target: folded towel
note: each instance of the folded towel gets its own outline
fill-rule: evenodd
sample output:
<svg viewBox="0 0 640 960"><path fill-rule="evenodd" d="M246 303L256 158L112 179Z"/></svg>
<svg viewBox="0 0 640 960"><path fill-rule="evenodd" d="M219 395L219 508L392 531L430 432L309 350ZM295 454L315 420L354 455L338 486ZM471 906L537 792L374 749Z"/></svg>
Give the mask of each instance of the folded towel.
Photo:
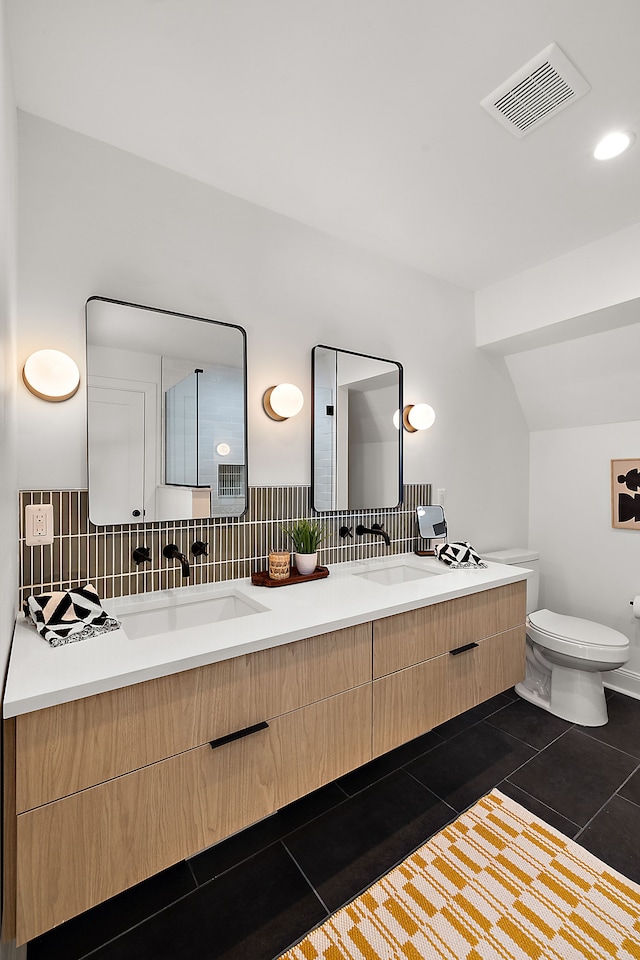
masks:
<svg viewBox="0 0 640 960"><path fill-rule="evenodd" d="M481 558L475 551L469 542L454 542L450 543L437 544L434 549L436 557L441 560L452 568L486 568L487 564L483 562Z"/></svg>
<svg viewBox="0 0 640 960"><path fill-rule="evenodd" d="M53 646L58 646L90 637L117 629L121 626L118 620L108 616L102 607L97 591L90 583L84 586L67 591L58 591L43 595L30 595L24 605L24 613L33 621L39 634Z"/></svg>

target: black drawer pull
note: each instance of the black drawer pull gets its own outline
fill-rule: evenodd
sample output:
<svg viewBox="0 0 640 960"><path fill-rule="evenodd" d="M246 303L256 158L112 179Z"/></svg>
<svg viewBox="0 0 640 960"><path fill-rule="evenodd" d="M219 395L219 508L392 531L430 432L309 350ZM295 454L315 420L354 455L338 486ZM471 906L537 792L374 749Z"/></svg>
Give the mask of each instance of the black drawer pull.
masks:
<svg viewBox="0 0 640 960"><path fill-rule="evenodd" d="M213 750L223 745L245 737L261 730L267 729L269 725L267 721L263 721L256 724L230 734L214 740L210 741L210 745Z"/></svg>
<svg viewBox="0 0 640 960"><path fill-rule="evenodd" d="M451 655L457 655L468 651L479 646L479 644L475 642L470 643L449 651Z"/></svg>

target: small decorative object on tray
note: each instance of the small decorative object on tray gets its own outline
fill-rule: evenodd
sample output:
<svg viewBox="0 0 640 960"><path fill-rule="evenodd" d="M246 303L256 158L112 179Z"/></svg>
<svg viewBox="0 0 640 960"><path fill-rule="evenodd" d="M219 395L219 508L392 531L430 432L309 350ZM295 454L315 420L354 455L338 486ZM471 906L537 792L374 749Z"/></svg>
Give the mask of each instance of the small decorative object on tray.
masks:
<svg viewBox="0 0 640 960"><path fill-rule="evenodd" d="M268 561L268 574L270 579L278 581L285 580L290 576L291 559L290 552L286 551L270 551Z"/></svg>
<svg viewBox="0 0 640 960"><path fill-rule="evenodd" d="M261 571L252 573L251 578L251 583L258 586L271 587L277 587L321 579L328 577L330 572L327 567L317 566L314 572L307 574L301 574L295 566L291 567L289 578L279 580L275 580L270 578L268 571Z"/></svg>
<svg viewBox="0 0 640 960"><path fill-rule="evenodd" d="M305 519L299 519L290 527L281 529L292 540L294 547L294 560L298 572L303 575L312 575L317 566L317 552L319 544L327 535L324 525Z"/></svg>

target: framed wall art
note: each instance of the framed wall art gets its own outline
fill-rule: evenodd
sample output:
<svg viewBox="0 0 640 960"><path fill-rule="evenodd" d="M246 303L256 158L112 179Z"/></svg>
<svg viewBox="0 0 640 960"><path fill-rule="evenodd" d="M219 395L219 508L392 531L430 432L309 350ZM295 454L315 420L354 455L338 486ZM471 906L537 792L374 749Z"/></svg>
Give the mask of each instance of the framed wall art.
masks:
<svg viewBox="0 0 640 960"><path fill-rule="evenodd" d="M611 460L611 487L612 527L617 528L640 530L640 458L636 459Z"/></svg>

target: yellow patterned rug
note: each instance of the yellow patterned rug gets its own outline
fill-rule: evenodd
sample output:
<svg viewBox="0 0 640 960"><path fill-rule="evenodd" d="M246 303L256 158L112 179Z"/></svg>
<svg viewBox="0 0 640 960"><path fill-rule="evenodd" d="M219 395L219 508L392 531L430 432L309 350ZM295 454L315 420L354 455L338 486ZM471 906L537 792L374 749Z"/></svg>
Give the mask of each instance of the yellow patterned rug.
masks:
<svg viewBox="0 0 640 960"><path fill-rule="evenodd" d="M279 960L528 960L547 957L556 960L602 960L640 958L640 888L495 789L346 907L337 912Z"/></svg>

